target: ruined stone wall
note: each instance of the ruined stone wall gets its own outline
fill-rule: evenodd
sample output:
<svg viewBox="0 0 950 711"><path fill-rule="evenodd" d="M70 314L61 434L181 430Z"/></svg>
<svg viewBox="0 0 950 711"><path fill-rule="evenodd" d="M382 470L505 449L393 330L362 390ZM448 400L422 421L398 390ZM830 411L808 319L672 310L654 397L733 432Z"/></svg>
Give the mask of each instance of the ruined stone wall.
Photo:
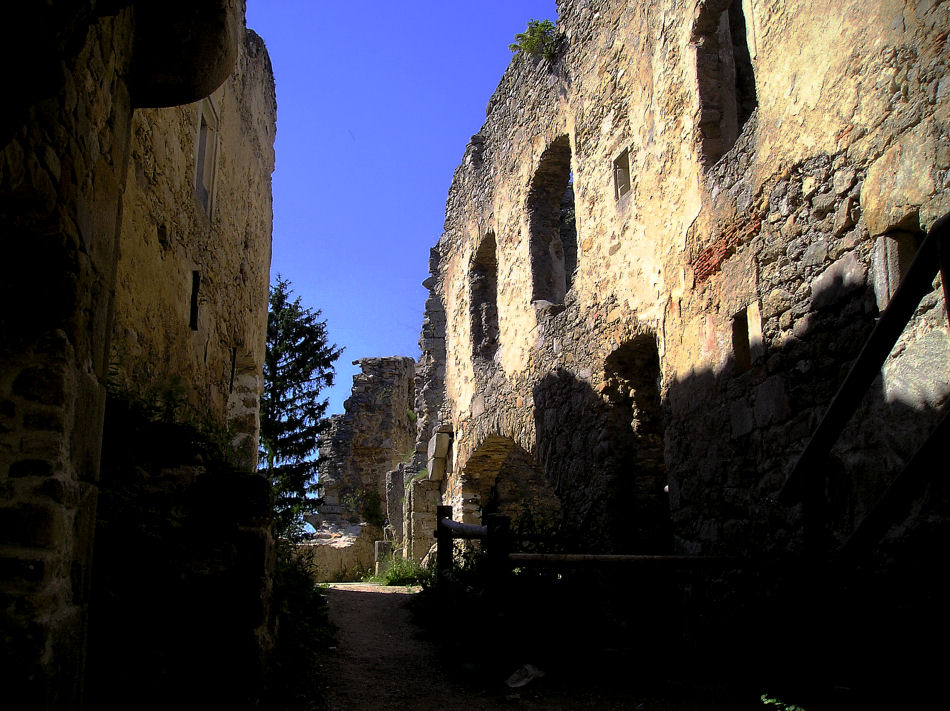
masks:
<svg viewBox="0 0 950 711"><path fill-rule="evenodd" d="M568 526L594 550L702 553L795 550L801 543L799 512L772 503L784 478L892 290L914 241L950 206L947 199L947 8L945 4L858 3L666 2L559 2L562 50L556 63L516 56L488 104L486 123L470 143L450 189L427 320L444 308L445 333L426 333L423 357L436 361L444 337L445 371L432 364L430 386L445 389L439 422L454 438L449 473L441 485L442 499L471 519L485 512L483 479L503 478L511 452L524 452L541 475L517 468L555 491ZM840 447L835 536L844 537L929 429L950 390L945 306L935 292L924 303Z"/></svg>
<svg viewBox="0 0 950 711"><path fill-rule="evenodd" d="M272 70L261 38L247 30L234 74L205 100L187 106L136 111L132 126L132 158L124 202L112 343L112 375L117 386L143 399L184 399L186 406L180 415L230 426L253 470L257 455L258 413L266 331L272 219L271 174L273 170L276 111ZM205 140L212 190L206 205L197 189L202 122L214 121Z"/></svg>
<svg viewBox="0 0 950 711"><path fill-rule="evenodd" d="M402 471L415 454L417 419L415 412L415 362L407 357L362 358L356 362L362 371L354 376L351 395L344 403L345 413L330 416L327 430L321 437L318 461L322 503L317 513L304 518L317 530L311 541L298 547L298 552L312 559L321 580L358 580L375 566L375 542L392 534L401 537L404 498Z"/></svg>
<svg viewBox="0 0 950 711"><path fill-rule="evenodd" d="M247 703L261 694L263 659L270 643L271 622L267 591L272 544L269 481L256 471L260 394L267 322L276 109L273 74L264 42L249 29L243 36L233 74L206 99L185 106L136 110L132 123L131 157L124 197L115 293L111 362L96 525L86 696L90 706L108 706L135 690L155 702L178 696L182 687L217 687L216 702ZM203 177L212 181L205 203L197 187ZM154 606L162 612L139 613Z"/></svg>
<svg viewBox="0 0 950 711"><path fill-rule="evenodd" d="M412 359L403 357L361 359L355 362L362 370L354 376L351 396L344 403L345 414L332 416L329 431L322 438L319 453L319 480L323 487L320 495L325 500L320 512L365 521L361 506L373 499L380 515L380 521L386 517L386 501L385 474L413 455L416 440L414 379L415 365Z"/></svg>

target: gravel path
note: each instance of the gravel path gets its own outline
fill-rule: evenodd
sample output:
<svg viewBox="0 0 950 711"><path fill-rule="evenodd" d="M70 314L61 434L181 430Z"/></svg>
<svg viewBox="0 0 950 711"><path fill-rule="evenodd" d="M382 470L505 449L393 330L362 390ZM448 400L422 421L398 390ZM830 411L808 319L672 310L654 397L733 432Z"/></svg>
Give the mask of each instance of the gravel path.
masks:
<svg viewBox="0 0 950 711"><path fill-rule="evenodd" d="M697 707L674 704L666 700L636 696L626 690L608 692L594 688L586 688L575 680L542 678L519 689L509 689L502 679L484 679L484 688L465 688L457 679L449 678L441 667L432 643L418 637L405 605L415 591L407 588L352 583L331 585L327 593L330 618L339 628L338 647L319 660L319 673L325 684L329 711L485 711L520 709L531 711L551 711L589 709L628 711L688 711Z"/></svg>

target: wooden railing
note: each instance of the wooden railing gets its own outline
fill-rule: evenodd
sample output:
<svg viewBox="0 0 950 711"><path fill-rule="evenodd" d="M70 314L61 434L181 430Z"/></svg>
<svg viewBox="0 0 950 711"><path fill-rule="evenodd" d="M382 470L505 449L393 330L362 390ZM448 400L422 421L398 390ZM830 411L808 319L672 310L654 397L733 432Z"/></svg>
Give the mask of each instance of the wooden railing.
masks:
<svg viewBox="0 0 950 711"><path fill-rule="evenodd" d="M437 511L437 528L434 535L437 539L437 568L440 579L453 568L453 541L457 539L472 539L484 541L489 569L493 573L501 574L515 567L535 566L564 567L630 565L681 569L705 567L740 567L739 559L707 556L604 554L576 553L525 553L512 551L515 539L511 534L510 519L506 516L492 513L486 517L487 525L467 524L452 520L452 506L438 506Z"/></svg>

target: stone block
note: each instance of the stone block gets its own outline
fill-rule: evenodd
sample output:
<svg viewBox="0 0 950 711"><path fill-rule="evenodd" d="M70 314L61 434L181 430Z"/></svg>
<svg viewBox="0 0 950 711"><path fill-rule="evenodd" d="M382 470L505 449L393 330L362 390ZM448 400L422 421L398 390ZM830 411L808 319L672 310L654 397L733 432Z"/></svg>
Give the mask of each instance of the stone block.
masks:
<svg viewBox="0 0 950 711"><path fill-rule="evenodd" d="M927 202L936 190L935 175L937 168L937 143L931 118L898 139L883 155L870 166L861 190L860 200L864 218L872 237L897 229L919 229L919 208Z"/></svg>
<svg viewBox="0 0 950 711"><path fill-rule="evenodd" d="M41 548L54 548L63 541L63 516L66 512L58 510L48 505L29 503L22 503L17 505L0 508L0 541L7 545L18 545Z"/></svg>
<svg viewBox="0 0 950 711"><path fill-rule="evenodd" d="M444 458L432 458L428 460L428 480L437 482L442 481L445 476L447 469L447 460Z"/></svg>
<svg viewBox="0 0 950 711"><path fill-rule="evenodd" d="M64 403L65 397L65 372L63 368L51 365L49 366L35 366L24 369L15 379L12 386L12 392L17 395L47 405L60 405Z"/></svg>
<svg viewBox="0 0 950 711"><path fill-rule="evenodd" d="M810 284L811 298L811 309L816 310L836 303L845 297L866 284L867 268L863 263L857 260L853 252L842 257L830 266Z"/></svg>
<svg viewBox="0 0 950 711"><path fill-rule="evenodd" d="M444 458L447 456L449 447L451 441L451 437L448 433L438 432L430 438L428 448L428 458L431 459L434 457L439 458Z"/></svg>
<svg viewBox="0 0 950 711"><path fill-rule="evenodd" d="M768 378L756 388L754 412L756 426L761 427L780 423L788 418L790 411L785 386L785 380L783 376L776 375Z"/></svg>
<svg viewBox="0 0 950 711"><path fill-rule="evenodd" d="M734 439L750 433L754 428L755 423L752 410L744 401L732 401L729 406L730 420L732 435Z"/></svg>

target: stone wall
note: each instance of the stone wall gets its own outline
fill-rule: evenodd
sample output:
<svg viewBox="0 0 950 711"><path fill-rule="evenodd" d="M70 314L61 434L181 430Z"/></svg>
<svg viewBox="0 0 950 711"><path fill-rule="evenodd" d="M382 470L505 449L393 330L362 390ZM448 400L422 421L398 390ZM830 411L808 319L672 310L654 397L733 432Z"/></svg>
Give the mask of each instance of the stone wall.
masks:
<svg viewBox="0 0 950 711"><path fill-rule="evenodd" d="M402 496L397 495L402 485L394 486L393 478L415 454L417 419L413 408L415 401L415 362L409 357L362 358L354 362L362 371L354 376L351 395L344 403L344 413L330 416L328 429L321 437L318 463L323 503L316 514L304 518L316 529L315 539L300 549L313 556L318 566L318 575L329 575L331 579L355 579L374 568L374 541L383 539L390 526L402 527ZM361 527L358 532L351 530L354 524Z"/></svg>
<svg viewBox="0 0 950 711"><path fill-rule="evenodd" d="M123 207L131 154L134 107L186 104L210 94L233 70L243 15L243 3L232 0L204 0L154 10L150 3L108 3L89 0L65 5L22 3L8 9L7 22L18 29L1 48L5 66L18 66L0 125L0 231L4 235L0 271L0 559L4 571L0 585L5 693L31 709L72 709L82 706L101 445Z"/></svg>
<svg viewBox="0 0 950 711"><path fill-rule="evenodd" d="M439 495L464 520L479 520L489 509L484 495L507 476L528 482L541 498L554 494L567 532L583 550L780 557L802 553L802 510L775 503L786 476L891 294L922 234L949 208L948 5L939 3L839 2L564 0L558 3L561 49L556 61L516 55L489 102L485 124L468 145L449 192L444 233L435 248L423 340L428 379L418 390L444 393L442 402L424 405L451 444ZM828 469L828 548L845 540L932 428L950 393L946 306L935 283L836 449ZM926 559L934 536L946 541L948 510L944 495L933 489L887 535L888 571ZM908 608L935 589L918 566L900 598ZM422 537L434 523L426 518L405 535Z"/></svg>
<svg viewBox="0 0 950 711"><path fill-rule="evenodd" d="M354 376L352 394L344 403L344 414L331 416L328 433L322 437L319 453L319 480L322 485L321 496L325 500L320 513L339 515L343 518L361 520L360 500L375 497L385 517L385 474L413 454L416 437L415 415L413 410L415 365L412 359L403 357L365 358L353 362L362 369Z"/></svg>
<svg viewBox="0 0 950 711"><path fill-rule="evenodd" d="M469 464L493 438L504 438L531 455L575 522L596 540L616 549L621 529L629 545L655 525L674 527L677 550L694 552L794 546L795 512L766 510L847 363L853 358L900 269L895 260L946 209L947 160L945 7L925 5L906 10L888 3L837 6L832 24L814 5L743 3L745 43L729 39L727 2L705 2L693 8L672 0L656 5L637 2L560 2L561 55L554 64L528 56L516 56L488 105L486 123L468 146L449 193L444 234L437 246L423 354L435 362L424 389L441 390L439 354L445 340L443 420L454 432L454 473L443 486L447 502L461 503ZM947 355L933 359L947 338L944 308L934 292L885 370L883 401L867 404L909 451L949 392ZM855 452L852 518L867 504L866 489L899 461L896 444L863 437ZM731 130L716 121L738 91L749 106ZM486 313L497 333L497 344L485 349ZM751 80L755 87L717 93L730 81ZM912 402L913 418L896 413L900 401ZM430 332L444 307L445 332ZM670 547L666 534L648 545Z"/></svg>
<svg viewBox="0 0 950 711"><path fill-rule="evenodd" d="M23 121L3 147L0 198L3 240L0 375L2 503L0 522L3 562L4 668L32 708L68 708L81 697L83 648L88 607L88 580L94 526L112 285L114 278L120 201L128 157L132 103L124 78L132 53L131 10L114 16L85 22L78 31L78 49L60 59L65 65L47 97L23 107Z"/></svg>
<svg viewBox="0 0 950 711"><path fill-rule="evenodd" d="M259 400L267 315L272 220L271 175L273 171L276 106L270 63L261 38L249 30L242 44L235 72L224 84L203 101L181 107L137 110L132 123L132 157L123 208L112 344L111 375L119 387L143 399L182 398L182 415L228 424L247 453L249 468L256 468ZM214 121L205 138L212 188L207 205L202 203L195 183L203 122Z"/></svg>

